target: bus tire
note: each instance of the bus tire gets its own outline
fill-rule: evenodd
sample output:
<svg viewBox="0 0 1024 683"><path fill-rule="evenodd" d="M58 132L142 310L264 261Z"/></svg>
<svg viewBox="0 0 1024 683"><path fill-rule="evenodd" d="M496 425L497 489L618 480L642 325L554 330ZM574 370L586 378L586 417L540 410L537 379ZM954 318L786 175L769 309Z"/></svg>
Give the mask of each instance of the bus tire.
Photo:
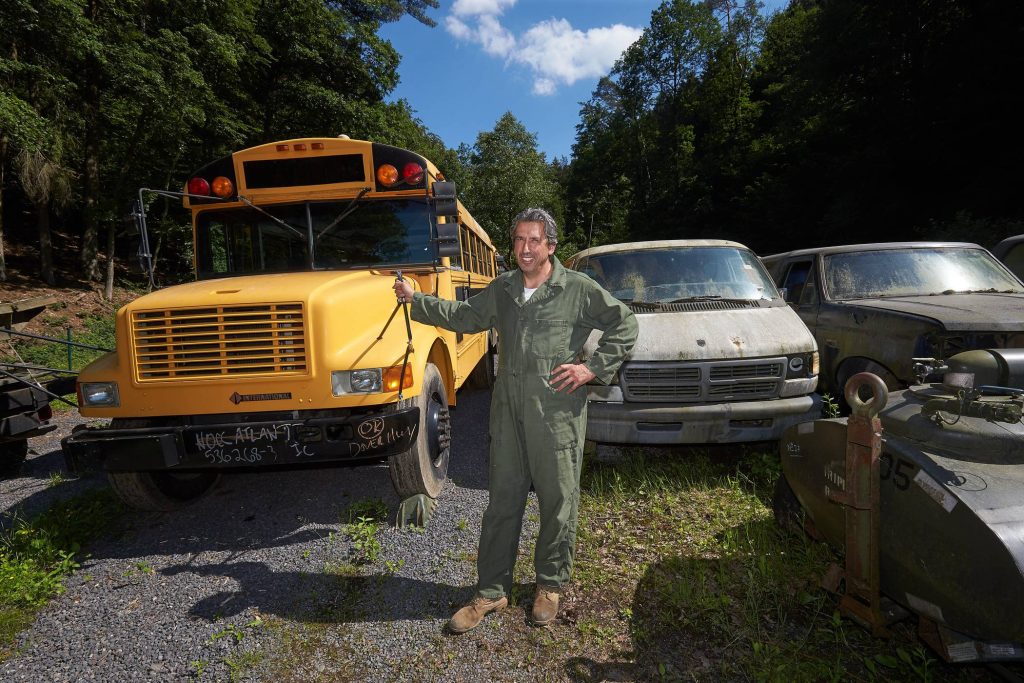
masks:
<svg viewBox="0 0 1024 683"><path fill-rule="evenodd" d="M421 493L435 499L440 494L446 481L450 455L450 418L445 386L437 367L432 363L426 363L421 391L417 397L401 400L398 408L416 407L420 408L419 427L416 440L408 451L389 457L389 470L396 493L402 500Z"/></svg>
<svg viewBox="0 0 1024 683"><path fill-rule="evenodd" d="M27 439L20 439L22 440L11 441L0 443L0 479L12 478L19 474L27 456Z"/></svg>
<svg viewBox="0 0 1024 683"><path fill-rule="evenodd" d="M108 472L107 477L111 487L121 500L129 506L142 510L167 512L176 510L199 499L211 491L221 478L221 473L216 471L176 472L156 471L154 472Z"/></svg>

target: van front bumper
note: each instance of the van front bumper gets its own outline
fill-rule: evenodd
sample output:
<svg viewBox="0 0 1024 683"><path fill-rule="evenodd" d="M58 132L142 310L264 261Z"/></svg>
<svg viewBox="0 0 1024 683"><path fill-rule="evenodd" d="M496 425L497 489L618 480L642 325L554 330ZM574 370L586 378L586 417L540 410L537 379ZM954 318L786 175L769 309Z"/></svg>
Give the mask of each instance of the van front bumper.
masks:
<svg viewBox="0 0 1024 683"><path fill-rule="evenodd" d="M685 405L677 404L592 401L588 403L587 439L598 442L628 444L692 444L733 443L778 440L785 429L792 425L821 418L821 397L817 394L796 397L714 404Z"/></svg>
<svg viewBox="0 0 1024 683"><path fill-rule="evenodd" d="M211 424L129 428L91 428L78 431L61 441L69 470L78 471L87 466L98 466L107 471L126 471L189 470L299 466L311 464L356 464L374 461L409 450L416 438L419 426L419 407L393 411L394 412L246 422L224 421Z"/></svg>

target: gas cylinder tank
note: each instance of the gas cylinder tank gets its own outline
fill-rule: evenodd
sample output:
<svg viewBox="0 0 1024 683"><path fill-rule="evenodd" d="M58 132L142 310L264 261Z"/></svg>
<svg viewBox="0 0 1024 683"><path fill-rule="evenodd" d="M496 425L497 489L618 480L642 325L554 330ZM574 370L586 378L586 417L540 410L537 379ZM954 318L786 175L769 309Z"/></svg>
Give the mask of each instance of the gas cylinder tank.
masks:
<svg viewBox="0 0 1024 683"><path fill-rule="evenodd" d="M1012 387L1024 381L1024 350L971 351L951 358L946 365L954 383L921 385L890 393L885 407L878 412L882 427L879 499L880 519L879 556L881 592L909 610L957 632L1001 648L1008 659L1024 659L1024 545L1024 426L1020 421L1020 395L1008 390L999 395L979 395L976 388L985 385ZM844 508L829 500L829 490L844 491L847 418L808 422L788 429L780 443L784 476L804 511L825 541L842 551L845 540Z"/></svg>

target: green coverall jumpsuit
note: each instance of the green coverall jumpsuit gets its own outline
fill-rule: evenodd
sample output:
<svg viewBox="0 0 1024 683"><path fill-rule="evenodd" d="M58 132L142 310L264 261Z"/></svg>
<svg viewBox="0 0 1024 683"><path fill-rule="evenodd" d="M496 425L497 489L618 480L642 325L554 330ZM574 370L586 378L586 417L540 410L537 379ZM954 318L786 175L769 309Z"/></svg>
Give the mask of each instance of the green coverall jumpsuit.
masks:
<svg viewBox="0 0 1024 683"><path fill-rule="evenodd" d="M570 579L575 547L582 453L586 430L586 386L571 392L557 392L548 382L553 369L562 364L578 362L583 345L593 330L603 330L598 347L586 364L600 382L608 383L637 338L637 323L631 311L586 275L567 270L552 257L553 272L526 303L523 299L524 281L519 269L499 275L482 291L464 302L442 300L415 292L411 308L412 319L462 333L474 333L494 328L498 330L499 364L490 410L489 504L483 518L478 557L478 594L491 599L510 593L526 501L531 483L536 491L540 510L540 526L535 555L536 583L559 588Z"/></svg>

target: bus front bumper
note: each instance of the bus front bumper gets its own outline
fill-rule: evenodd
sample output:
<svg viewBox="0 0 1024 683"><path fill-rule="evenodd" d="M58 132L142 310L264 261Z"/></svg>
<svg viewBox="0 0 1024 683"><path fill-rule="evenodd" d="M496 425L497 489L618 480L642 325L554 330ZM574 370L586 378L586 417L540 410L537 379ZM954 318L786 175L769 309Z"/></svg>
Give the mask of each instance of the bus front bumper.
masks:
<svg viewBox="0 0 1024 683"><path fill-rule="evenodd" d="M96 465L107 471L121 472L303 466L310 464L356 464L378 460L407 451L415 441L419 426L419 408L414 407L393 412L369 415L337 417L316 417L294 420L136 428L91 428L78 431L61 441L68 469L74 472Z"/></svg>

